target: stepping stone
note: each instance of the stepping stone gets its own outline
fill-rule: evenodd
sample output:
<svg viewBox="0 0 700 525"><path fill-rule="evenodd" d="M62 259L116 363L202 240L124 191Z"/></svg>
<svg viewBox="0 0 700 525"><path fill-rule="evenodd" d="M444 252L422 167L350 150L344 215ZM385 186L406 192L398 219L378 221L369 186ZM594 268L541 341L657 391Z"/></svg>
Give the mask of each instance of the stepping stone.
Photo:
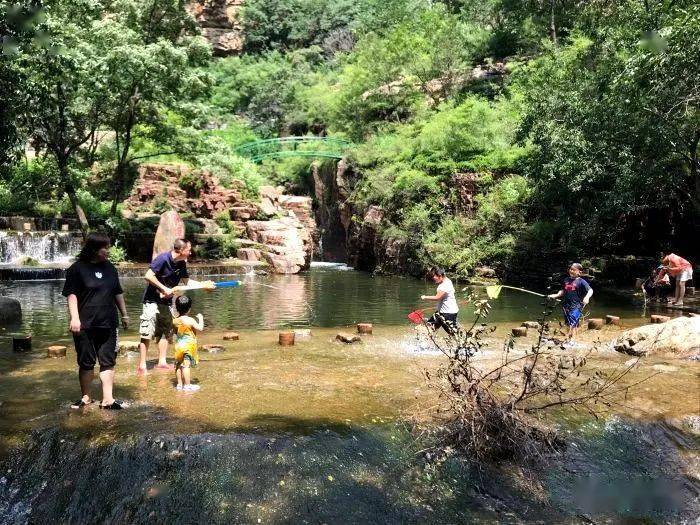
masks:
<svg viewBox="0 0 700 525"><path fill-rule="evenodd" d="M670 320L670 316L656 315L651 315L650 320L651 324L657 324L664 323Z"/></svg>
<svg viewBox="0 0 700 525"><path fill-rule="evenodd" d="M603 326L604 322L603 319L599 318L593 318L588 320L588 325L587 325L589 330L600 330Z"/></svg>
<svg viewBox="0 0 700 525"><path fill-rule="evenodd" d="M540 326L540 323L536 321L525 321L527 322L523 322L521 326L530 329L539 330Z"/></svg>
<svg viewBox="0 0 700 525"><path fill-rule="evenodd" d="M360 334L372 334L373 329L373 325L370 323L358 323L357 326L357 332Z"/></svg>
<svg viewBox="0 0 700 525"><path fill-rule="evenodd" d="M66 346L58 345L52 345L47 348L47 356L53 358L66 357L67 348Z"/></svg>
<svg viewBox="0 0 700 525"><path fill-rule="evenodd" d="M620 317L611 315L606 315L605 319L605 323L608 324L620 326Z"/></svg>
<svg viewBox="0 0 700 525"><path fill-rule="evenodd" d="M32 335L19 335L17 336L13 336L13 351L17 352L21 352L30 351L32 346Z"/></svg>
<svg viewBox="0 0 700 525"><path fill-rule="evenodd" d="M127 354L127 352L139 352L139 341L132 341L126 340L124 341L119 341L118 350L119 355L123 356Z"/></svg>
<svg viewBox="0 0 700 525"><path fill-rule="evenodd" d="M294 331L295 337L300 338L307 338L311 337L311 330L309 329L295 329Z"/></svg>
<svg viewBox="0 0 700 525"><path fill-rule="evenodd" d="M280 332L278 342L280 346L293 346L295 342L295 334L292 330L292 332Z"/></svg>
<svg viewBox="0 0 700 525"><path fill-rule="evenodd" d="M523 326L519 327L512 328L512 333L513 337L523 337L527 335L528 328Z"/></svg>
<svg viewBox="0 0 700 525"><path fill-rule="evenodd" d="M240 338L239 334L235 332L228 332L223 335L223 340L228 341L232 341L239 340Z"/></svg>

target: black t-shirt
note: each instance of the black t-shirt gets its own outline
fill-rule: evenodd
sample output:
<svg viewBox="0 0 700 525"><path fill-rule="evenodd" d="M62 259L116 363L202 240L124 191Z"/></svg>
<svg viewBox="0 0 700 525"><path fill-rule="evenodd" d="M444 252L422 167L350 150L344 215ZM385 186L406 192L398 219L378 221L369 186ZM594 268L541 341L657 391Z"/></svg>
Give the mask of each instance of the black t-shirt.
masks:
<svg viewBox="0 0 700 525"><path fill-rule="evenodd" d="M116 268L108 261L97 263L90 263L77 261L68 268L66 274L66 279L62 293L66 297L72 294L76 295L78 302L78 310L82 328L116 328L118 324L117 308L115 302L115 296L123 293Z"/></svg>
<svg viewBox="0 0 700 525"><path fill-rule="evenodd" d="M189 278L187 270L187 265L185 260L175 261L172 256L170 251L160 254L154 258L149 266L159 281L168 288L172 288L178 285L181 279ZM149 283L143 295L143 303L150 303L170 304L173 298L161 298L159 289Z"/></svg>

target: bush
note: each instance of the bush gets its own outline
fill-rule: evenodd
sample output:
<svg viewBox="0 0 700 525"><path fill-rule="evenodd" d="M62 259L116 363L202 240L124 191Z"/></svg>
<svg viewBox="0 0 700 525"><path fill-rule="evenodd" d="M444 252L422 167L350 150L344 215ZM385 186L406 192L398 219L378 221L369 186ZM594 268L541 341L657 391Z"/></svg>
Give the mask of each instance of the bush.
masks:
<svg viewBox="0 0 700 525"><path fill-rule="evenodd" d="M111 263L116 264L126 261L126 255L127 255L126 251L123 247L119 246L118 242L114 242L116 243L110 248L108 258Z"/></svg>
<svg viewBox="0 0 700 525"><path fill-rule="evenodd" d="M244 158L229 152L216 152L197 156L196 159L198 164L202 169L211 171L219 180L222 185L231 188L233 180L243 181L244 187L243 195L248 198L257 198L259 194L259 187L267 182L265 178L260 174L256 165Z"/></svg>
<svg viewBox="0 0 700 525"><path fill-rule="evenodd" d="M76 191L76 196L79 203L89 220L103 220L111 217L111 202L101 201L96 198L87 189L80 189ZM60 202L59 207L60 213L64 216L73 216L75 213L68 197L64 196Z"/></svg>
<svg viewBox="0 0 700 525"><path fill-rule="evenodd" d="M188 197L193 198L197 198L199 197L204 186L204 180L200 171L194 169L193 171L182 174L178 182L179 187L185 191Z"/></svg>
<svg viewBox="0 0 700 525"><path fill-rule="evenodd" d="M226 235L224 236L208 237L203 244L197 247L197 256L204 259L223 259L233 257L235 256L239 247L238 241L234 235Z"/></svg>

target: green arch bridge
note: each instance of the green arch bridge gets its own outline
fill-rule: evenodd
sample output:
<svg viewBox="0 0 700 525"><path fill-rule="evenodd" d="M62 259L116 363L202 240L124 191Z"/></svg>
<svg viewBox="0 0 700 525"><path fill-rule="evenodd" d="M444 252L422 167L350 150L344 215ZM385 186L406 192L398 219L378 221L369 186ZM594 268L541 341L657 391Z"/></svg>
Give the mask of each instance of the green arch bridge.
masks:
<svg viewBox="0 0 700 525"><path fill-rule="evenodd" d="M239 155L248 158L255 163L267 158L306 157L333 158L338 159L342 158L344 152L351 144L347 140L329 137L305 136L291 136L250 142L237 147L233 150Z"/></svg>

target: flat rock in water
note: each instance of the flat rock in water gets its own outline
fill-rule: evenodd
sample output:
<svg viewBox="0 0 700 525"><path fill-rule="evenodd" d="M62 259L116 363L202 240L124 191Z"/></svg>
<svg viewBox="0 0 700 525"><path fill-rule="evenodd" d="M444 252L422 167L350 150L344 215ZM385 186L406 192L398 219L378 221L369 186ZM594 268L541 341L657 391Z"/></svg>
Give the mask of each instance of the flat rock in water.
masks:
<svg viewBox="0 0 700 525"><path fill-rule="evenodd" d="M223 335L223 340L228 341L237 340L241 339L238 333L234 332L228 332Z"/></svg>
<svg viewBox="0 0 700 525"><path fill-rule="evenodd" d="M521 326L530 329L539 330L540 326L540 323L536 321L524 321Z"/></svg>
<svg viewBox="0 0 700 525"><path fill-rule="evenodd" d="M120 355L124 355L128 352L139 352L139 341L126 341L119 341L118 352Z"/></svg>
<svg viewBox="0 0 700 525"><path fill-rule="evenodd" d="M347 344L351 344L357 342L361 342L362 339L357 335L353 335L344 333L338 333L336 336L336 340Z"/></svg>
<svg viewBox="0 0 700 525"><path fill-rule="evenodd" d="M700 317L679 317L664 323L647 325L626 331L617 339L613 343L613 348L619 352L639 356L662 354L669 354L681 358L693 358L700 355Z"/></svg>
<svg viewBox="0 0 700 525"><path fill-rule="evenodd" d="M201 346L201 350L211 353L215 353L220 352L225 350L225 347L221 345L215 344L205 344Z"/></svg>

